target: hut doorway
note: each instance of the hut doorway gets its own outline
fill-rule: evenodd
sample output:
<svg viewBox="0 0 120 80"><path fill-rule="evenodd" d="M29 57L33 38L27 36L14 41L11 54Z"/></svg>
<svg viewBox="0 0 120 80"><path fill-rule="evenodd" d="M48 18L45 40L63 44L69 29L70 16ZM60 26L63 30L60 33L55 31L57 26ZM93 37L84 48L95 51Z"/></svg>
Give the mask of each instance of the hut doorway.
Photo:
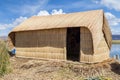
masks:
<svg viewBox="0 0 120 80"><path fill-rule="evenodd" d="M67 47L67 60L78 61L80 61L80 27L75 27L73 28L67 28L67 43L66 41L67 45L66 43Z"/></svg>

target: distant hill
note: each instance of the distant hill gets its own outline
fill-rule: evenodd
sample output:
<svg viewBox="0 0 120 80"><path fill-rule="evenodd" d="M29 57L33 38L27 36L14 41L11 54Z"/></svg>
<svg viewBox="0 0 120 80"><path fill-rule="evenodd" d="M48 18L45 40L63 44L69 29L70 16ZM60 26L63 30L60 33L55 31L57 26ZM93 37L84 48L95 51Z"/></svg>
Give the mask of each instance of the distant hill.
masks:
<svg viewBox="0 0 120 80"><path fill-rule="evenodd" d="M0 36L0 39L5 40L7 40L7 36Z"/></svg>
<svg viewBox="0 0 120 80"><path fill-rule="evenodd" d="M112 40L120 40L120 35L112 35Z"/></svg>

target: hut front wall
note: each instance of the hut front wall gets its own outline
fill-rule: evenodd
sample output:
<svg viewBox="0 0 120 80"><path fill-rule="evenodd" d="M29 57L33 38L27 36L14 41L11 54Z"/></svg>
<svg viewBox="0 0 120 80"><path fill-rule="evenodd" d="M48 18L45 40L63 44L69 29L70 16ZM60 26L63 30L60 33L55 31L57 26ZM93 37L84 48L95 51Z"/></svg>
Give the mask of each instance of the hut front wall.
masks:
<svg viewBox="0 0 120 80"><path fill-rule="evenodd" d="M16 44L15 42L16 50L16 56L21 57L31 57L40 58L55 59L66 59L66 29L49 29L51 30L46 30L34 31L18 32L16 34L15 38L16 42L15 40Z"/></svg>
<svg viewBox="0 0 120 80"><path fill-rule="evenodd" d="M92 62L93 60L93 44L92 35L88 28L81 27L80 30L80 62Z"/></svg>
<svg viewBox="0 0 120 80"><path fill-rule="evenodd" d="M96 50L95 49L94 58L95 63L96 62L100 62L104 60L106 60L110 57L109 56L110 51L104 36L103 36Z"/></svg>

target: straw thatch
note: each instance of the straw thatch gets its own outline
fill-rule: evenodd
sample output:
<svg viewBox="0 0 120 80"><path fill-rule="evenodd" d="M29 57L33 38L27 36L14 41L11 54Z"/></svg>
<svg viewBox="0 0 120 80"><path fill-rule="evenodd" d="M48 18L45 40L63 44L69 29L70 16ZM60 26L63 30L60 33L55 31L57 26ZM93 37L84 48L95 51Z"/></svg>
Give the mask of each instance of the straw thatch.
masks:
<svg viewBox="0 0 120 80"><path fill-rule="evenodd" d="M95 10L93 11L81 12L77 13L63 14L59 15L45 16L34 16L26 20L21 24L16 27L11 31L9 35L9 39L11 46L15 46L20 54L22 55L19 56L23 56L26 54L27 56L25 57L32 57L49 58L53 59L54 56L56 56L55 59L66 59L66 38L67 34L66 34L68 26L69 27L80 27L80 36L84 36L82 37L80 37L80 53L81 53L80 57L80 61L87 62L96 62L101 61L108 58L109 53L111 46L111 32L108 25L107 21L104 16L104 14L102 10ZM101 52L101 48L102 49L105 48L105 51ZM105 57L104 59L100 59L100 57ZM29 52L34 52L33 54ZM102 46L99 44L103 44ZM101 47L100 48L100 49L97 48ZM45 57L42 56L44 55Z"/></svg>

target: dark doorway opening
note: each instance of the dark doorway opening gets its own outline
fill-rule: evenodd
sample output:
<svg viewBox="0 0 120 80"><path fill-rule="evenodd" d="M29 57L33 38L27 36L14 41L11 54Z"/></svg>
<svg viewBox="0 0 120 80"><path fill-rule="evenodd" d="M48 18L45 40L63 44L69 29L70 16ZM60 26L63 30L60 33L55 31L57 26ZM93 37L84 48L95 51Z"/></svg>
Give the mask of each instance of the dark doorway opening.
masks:
<svg viewBox="0 0 120 80"><path fill-rule="evenodd" d="M80 61L80 28L79 27L75 27L73 28L67 28L67 60L78 61Z"/></svg>

